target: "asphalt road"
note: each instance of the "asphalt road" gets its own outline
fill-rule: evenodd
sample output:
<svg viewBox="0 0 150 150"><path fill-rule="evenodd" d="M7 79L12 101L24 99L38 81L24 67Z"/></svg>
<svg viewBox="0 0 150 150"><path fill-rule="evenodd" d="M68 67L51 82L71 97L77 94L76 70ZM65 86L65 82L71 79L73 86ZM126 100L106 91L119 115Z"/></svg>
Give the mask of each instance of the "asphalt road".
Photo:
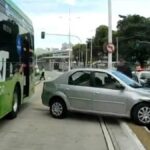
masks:
<svg viewBox="0 0 150 150"><path fill-rule="evenodd" d="M31 100L23 105L19 113L17 118L13 120L9 120L5 119L0 120L0 138L1 136L0 145L0 150L49 150L47 149L54 150L105 150L125 150L127 149L132 150L136 150L141 149L127 131L122 128L119 123L115 119L109 118L101 120L98 116L81 114L75 113L69 113L68 117L64 119L55 119L50 116L49 112L49 108L42 105L41 100L41 96L43 81L41 81L36 87L34 95ZM57 77L62 73L56 72L50 73L50 72L46 74L46 78L50 80ZM111 147L111 139L113 143L114 148ZM106 128L102 121L102 120L105 120ZM110 133L110 139L108 138ZM106 132L108 128L108 133Z"/></svg>
<svg viewBox="0 0 150 150"><path fill-rule="evenodd" d="M13 120L9 120L5 119L0 120L0 138L1 136L0 145L0 150L49 150L47 149L56 150L86 150L107 150L107 147L104 136L102 131L97 117L90 116L86 116L79 114L73 114L69 115L66 119L61 120L57 119L53 119L49 114L48 108L43 106L41 103L40 94L41 96L42 82L36 87L36 92L31 101L23 105L19 113L17 118Z"/></svg>

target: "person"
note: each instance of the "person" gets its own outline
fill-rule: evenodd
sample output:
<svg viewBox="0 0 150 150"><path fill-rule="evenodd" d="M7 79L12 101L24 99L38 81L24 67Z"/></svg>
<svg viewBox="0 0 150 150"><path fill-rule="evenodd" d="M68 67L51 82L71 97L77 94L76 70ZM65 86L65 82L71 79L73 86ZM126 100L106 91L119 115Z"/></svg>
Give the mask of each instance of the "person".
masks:
<svg viewBox="0 0 150 150"><path fill-rule="evenodd" d="M23 44L22 42L23 46L23 50L21 60L22 63L21 64L19 72L24 74L25 80L24 91L24 95L27 96L29 95L29 92L30 78L31 69L30 64L32 63L30 59L32 55L32 53L30 53L31 49L30 51L31 47L29 37L30 36L26 35L23 37Z"/></svg>
<svg viewBox="0 0 150 150"><path fill-rule="evenodd" d="M33 58L32 60L33 55L33 51L31 47L31 44L29 40L29 36L25 35L23 39L23 50L21 58L21 61L22 63L20 67L20 72L24 72L25 76L26 75L30 74L32 66Z"/></svg>
<svg viewBox="0 0 150 150"><path fill-rule="evenodd" d="M41 73L40 80L44 79L45 81L45 70L43 66L42 68L42 72Z"/></svg>
<svg viewBox="0 0 150 150"><path fill-rule="evenodd" d="M127 63L126 63L124 59L121 58L119 61L119 64L117 66L117 71L119 71L131 78L132 78L132 73L131 69Z"/></svg>
<svg viewBox="0 0 150 150"><path fill-rule="evenodd" d="M136 66L136 70L137 72L144 71L144 68L139 64Z"/></svg>

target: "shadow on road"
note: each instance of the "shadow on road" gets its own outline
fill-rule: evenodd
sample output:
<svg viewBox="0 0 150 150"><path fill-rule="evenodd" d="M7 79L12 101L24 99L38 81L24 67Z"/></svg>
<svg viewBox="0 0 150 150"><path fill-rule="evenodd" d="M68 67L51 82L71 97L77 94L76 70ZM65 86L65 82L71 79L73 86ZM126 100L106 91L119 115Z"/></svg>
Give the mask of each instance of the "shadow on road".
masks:
<svg viewBox="0 0 150 150"><path fill-rule="evenodd" d="M82 121L80 120L85 121L96 121L97 123L98 119L98 116L96 115L91 114L87 114L75 112L68 112L68 114L66 118L66 119L73 120Z"/></svg>
<svg viewBox="0 0 150 150"><path fill-rule="evenodd" d="M30 102L25 102L27 103L22 104L20 109L18 113L20 113L27 109L31 104Z"/></svg>

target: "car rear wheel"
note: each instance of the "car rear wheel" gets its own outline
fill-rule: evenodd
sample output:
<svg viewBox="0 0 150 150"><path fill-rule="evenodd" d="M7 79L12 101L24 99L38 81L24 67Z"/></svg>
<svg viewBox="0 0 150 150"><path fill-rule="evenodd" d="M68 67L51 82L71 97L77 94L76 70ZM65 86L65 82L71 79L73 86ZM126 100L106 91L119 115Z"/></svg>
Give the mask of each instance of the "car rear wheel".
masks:
<svg viewBox="0 0 150 150"><path fill-rule="evenodd" d="M146 125L150 124L150 104L145 103L141 103L141 104L136 105L133 110L132 113L132 117L134 121L138 124L142 125Z"/></svg>
<svg viewBox="0 0 150 150"><path fill-rule="evenodd" d="M53 100L50 105L50 114L55 118L64 118L66 116L67 110L65 103L64 104L63 100L59 99L61 100L58 99L57 100Z"/></svg>

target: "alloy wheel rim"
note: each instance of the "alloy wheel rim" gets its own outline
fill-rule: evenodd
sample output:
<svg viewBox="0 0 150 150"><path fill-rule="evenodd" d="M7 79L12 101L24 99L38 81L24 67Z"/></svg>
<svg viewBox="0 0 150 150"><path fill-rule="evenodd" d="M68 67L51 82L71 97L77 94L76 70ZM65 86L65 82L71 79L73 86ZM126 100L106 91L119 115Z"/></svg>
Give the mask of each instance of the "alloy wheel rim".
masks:
<svg viewBox="0 0 150 150"><path fill-rule="evenodd" d="M138 117L140 121L141 122L146 124L150 123L150 107L146 106L144 107L142 107L138 112Z"/></svg>
<svg viewBox="0 0 150 150"><path fill-rule="evenodd" d="M57 102L53 104L52 107L52 113L56 116L60 116L62 114L63 110L63 109L62 105L58 102Z"/></svg>

